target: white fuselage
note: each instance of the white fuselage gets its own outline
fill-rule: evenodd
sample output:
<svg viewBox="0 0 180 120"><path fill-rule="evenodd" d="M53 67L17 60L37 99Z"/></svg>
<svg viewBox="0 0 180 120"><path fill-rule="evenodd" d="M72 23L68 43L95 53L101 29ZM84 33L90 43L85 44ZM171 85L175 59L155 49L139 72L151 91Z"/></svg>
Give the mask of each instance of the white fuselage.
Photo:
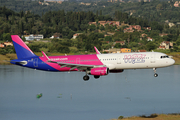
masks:
<svg viewBox="0 0 180 120"><path fill-rule="evenodd" d="M139 52L135 53L128 53L110 54L97 54L98 57L103 64L107 66L110 70L115 69L138 69L155 68L166 67L174 64L176 62L171 58L169 58L166 54L157 52Z"/></svg>

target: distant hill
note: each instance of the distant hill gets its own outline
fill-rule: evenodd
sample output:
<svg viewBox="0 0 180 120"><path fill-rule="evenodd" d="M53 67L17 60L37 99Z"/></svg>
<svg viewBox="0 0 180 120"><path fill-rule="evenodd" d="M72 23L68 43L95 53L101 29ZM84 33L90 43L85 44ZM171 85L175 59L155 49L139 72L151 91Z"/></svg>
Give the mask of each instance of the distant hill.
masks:
<svg viewBox="0 0 180 120"><path fill-rule="evenodd" d="M94 0L96 1L90 0L77 0L79 1L74 0L70 0L57 3L58 2L42 2L43 0L0 0L0 7L6 6L8 8L16 12L24 11L30 11L35 14L41 15L49 11L53 11L64 10L65 12L72 11L76 11L76 12L80 11L84 11L86 12L91 11L95 13L102 11L102 15L110 15L111 17L115 17L114 16L115 11L119 11L128 13L129 16L141 17L150 21L157 21L163 23L167 20L174 23L180 22L178 16L180 16L180 7L179 3L175 5L175 1L171 1L163 0L165 1L151 0L144 0L140 2L136 2L139 0L130 0L127 2L119 2L116 0L100 0L102 1ZM49 0L44 0L46 1L48 1Z"/></svg>

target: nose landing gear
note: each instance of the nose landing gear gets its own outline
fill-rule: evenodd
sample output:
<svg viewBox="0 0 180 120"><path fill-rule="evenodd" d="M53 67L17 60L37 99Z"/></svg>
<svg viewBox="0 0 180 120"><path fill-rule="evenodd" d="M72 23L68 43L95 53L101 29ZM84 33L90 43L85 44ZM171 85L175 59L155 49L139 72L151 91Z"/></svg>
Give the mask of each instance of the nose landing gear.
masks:
<svg viewBox="0 0 180 120"><path fill-rule="evenodd" d="M156 73L155 72L154 77L157 77L159 75Z"/></svg>
<svg viewBox="0 0 180 120"><path fill-rule="evenodd" d="M156 68L153 68L154 72L154 77L158 77L158 74L156 72Z"/></svg>

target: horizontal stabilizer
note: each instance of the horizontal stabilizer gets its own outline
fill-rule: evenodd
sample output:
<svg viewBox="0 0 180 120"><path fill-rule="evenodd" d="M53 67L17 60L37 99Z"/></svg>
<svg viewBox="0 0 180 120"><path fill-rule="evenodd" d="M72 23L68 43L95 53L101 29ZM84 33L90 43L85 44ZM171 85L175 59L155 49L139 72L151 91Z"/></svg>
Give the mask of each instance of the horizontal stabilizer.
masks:
<svg viewBox="0 0 180 120"><path fill-rule="evenodd" d="M27 61L20 60L16 59L17 60L13 60L9 61L13 64L15 63L16 64L26 65L27 63Z"/></svg>

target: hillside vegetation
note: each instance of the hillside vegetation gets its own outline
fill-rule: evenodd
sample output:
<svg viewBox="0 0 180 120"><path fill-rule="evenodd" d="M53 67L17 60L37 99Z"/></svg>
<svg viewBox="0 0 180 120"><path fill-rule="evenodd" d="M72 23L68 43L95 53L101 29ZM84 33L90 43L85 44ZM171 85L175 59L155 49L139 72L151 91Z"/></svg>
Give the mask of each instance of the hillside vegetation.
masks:
<svg viewBox="0 0 180 120"><path fill-rule="evenodd" d="M128 13L128 15L131 15L137 17L141 17L148 20L149 21L157 21L163 23L167 20L174 23L179 22L180 22L178 16L180 16L180 8L174 6L175 1L171 0L152 0L145 2L143 1L145 0L141 0L141 2L137 2L140 0L123 0L123 2L118 2L114 0L111 1L113 2L107 2L111 0L93 0L73 0L65 1L60 4L59 3L47 2L42 2L45 0L0 0L0 7L6 6L8 8L16 12L24 11L30 11L35 14L42 15L47 12L52 11L56 11L63 10L66 12L70 11L74 11L77 12L82 11L86 12L91 11L95 14L98 10L100 12L101 10L102 15L110 15L111 17L115 17L114 16L115 11L119 11ZM38 2L45 3L49 3L47 4L41 4ZM87 5L83 3L85 3L90 3Z"/></svg>
<svg viewBox="0 0 180 120"><path fill-rule="evenodd" d="M38 41L33 41L28 45L34 52L38 52L42 51L53 53L68 53L75 54L87 52L94 52L94 45L100 50L112 48L129 48L133 51L137 51L141 49L148 51L152 50L167 53L180 51L180 42L179 29L178 25L171 27L167 24L163 22L159 22L161 18L166 19L164 14L164 17L160 17L155 14L148 16L148 14L137 16L138 14L146 12L153 13L152 9L155 12L168 13L169 9L172 13L170 16L171 20L175 20L175 18L177 22L177 17L171 16L179 10L179 8L175 8L172 1L168 3L167 1L162 2L160 1L146 2L124 3L116 2L118 3L101 2L97 2L97 5L93 6L99 6L107 4L104 9L100 9L95 12L93 11L88 11L86 12L81 10L77 12L74 10L71 11L60 8L53 11L55 7L53 3L48 6L39 6L39 2L35 1L27 0L28 1L14 0L14 2L10 0L6 1L1 1L2 5L7 5L0 8L0 43L11 41L10 35L15 34L20 35L18 36L33 34L44 34L45 39L50 42L45 43ZM167 41L173 43L173 49L163 50L157 50L157 49L162 41ZM9 46L4 48L0 48L0 54L6 54L15 53L13 46ZM120 26L107 24L103 25L99 24L99 21L118 21L122 24ZM133 28L133 32L124 32L125 29L132 25L139 25L141 29L139 30ZM38 7L50 7L47 12L42 12L41 10L36 10L36 5L32 5L38 3ZM63 4L56 4L59 5L67 6L72 5L73 6L79 2L63 2ZM28 4L26 12L24 7L21 11L15 10L23 4ZM60 35L60 39L49 39L54 33L58 33ZM71 39L76 32L80 35L75 39ZM124 46L119 43L116 44L116 41L123 41L125 42ZM40 15L36 14L36 12L32 10L40 11L43 13ZM148 41L146 37L151 37L153 41ZM14 10L8 8L11 7L15 4ZM95 22L96 24L89 25L89 22ZM92 8L91 4L90 6L86 6L87 9ZM105 10L109 10L109 14L106 14ZM160 36L162 33L167 35ZM150 30L146 29L147 27L151 28ZM161 3L160 7L156 6ZM145 37L141 36L145 33ZM127 8L129 8L129 12L128 12ZM128 14L132 12L132 15ZM25 38L21 38L25 41ZM132 5L133 7L129 7Z"/></svg>
<svg viewBox="0 0 180 120"><path fill-rule="evenodd" d="M49 43L45 44L46 43L38 43L30 44L30 48L38 52L40 51L40 48L44 48L50 52L58 52L65 53L66 50L67 53L71 52L70 47L76 49L76 52L81 51L92 51L95 45L99 50L112 48L110 47L114 45L114 41L125 41L126 44L123 46L118 45L114 46L119 48L124 47L130 48L134 51L137 51L139 49L144 49L148 51L154 50L159 46L162 41L170 41L174 43L174 49L168 52L179 51L180 43L179 28L173 29L176 31L171 34L168 34L162 37L158 35L164 31L164 30L169 29L171 30L171 28L168 28L164 25L162 25L157 22L149 22L141 18L135 18L130 16L126 13L119 11L115 11L115 19L109 16L105 16L97 13L95 15L92 11L86 12L83 11L79 12L73 12L71 11L66 13L64 10L55 11L51 11L47 12L42 16L37 15L28 11L26 13L22 11L18 13L6 8L7 7L0 7L0 42L7 41L11 41L10 35L13 34L21 35L28 34L43 34L45 38L49 38L55 33L60 33L62 38L53 40ZM134 30L134 32L124 33L124 29L129 26L119 26L107 25L103 26L98 24L96 25L89 25L88 22L109 21L114 21L112 20L118 21L117 20L123 23L126 21L125 25L141 25L141 31ZM10 53L14 53L14 49L10 48L0 49L0 53L3 54ZM142 34L145 34L153 39L153 41L147 41L147 37L141 37ZM74 33L82 33L75 39L71 39ZM151 30L144 29L144 27L151 27ZM109 45L108 43L102 41L110 41ZM113 33L113 35L109 35L108 33Z"/></svg>

